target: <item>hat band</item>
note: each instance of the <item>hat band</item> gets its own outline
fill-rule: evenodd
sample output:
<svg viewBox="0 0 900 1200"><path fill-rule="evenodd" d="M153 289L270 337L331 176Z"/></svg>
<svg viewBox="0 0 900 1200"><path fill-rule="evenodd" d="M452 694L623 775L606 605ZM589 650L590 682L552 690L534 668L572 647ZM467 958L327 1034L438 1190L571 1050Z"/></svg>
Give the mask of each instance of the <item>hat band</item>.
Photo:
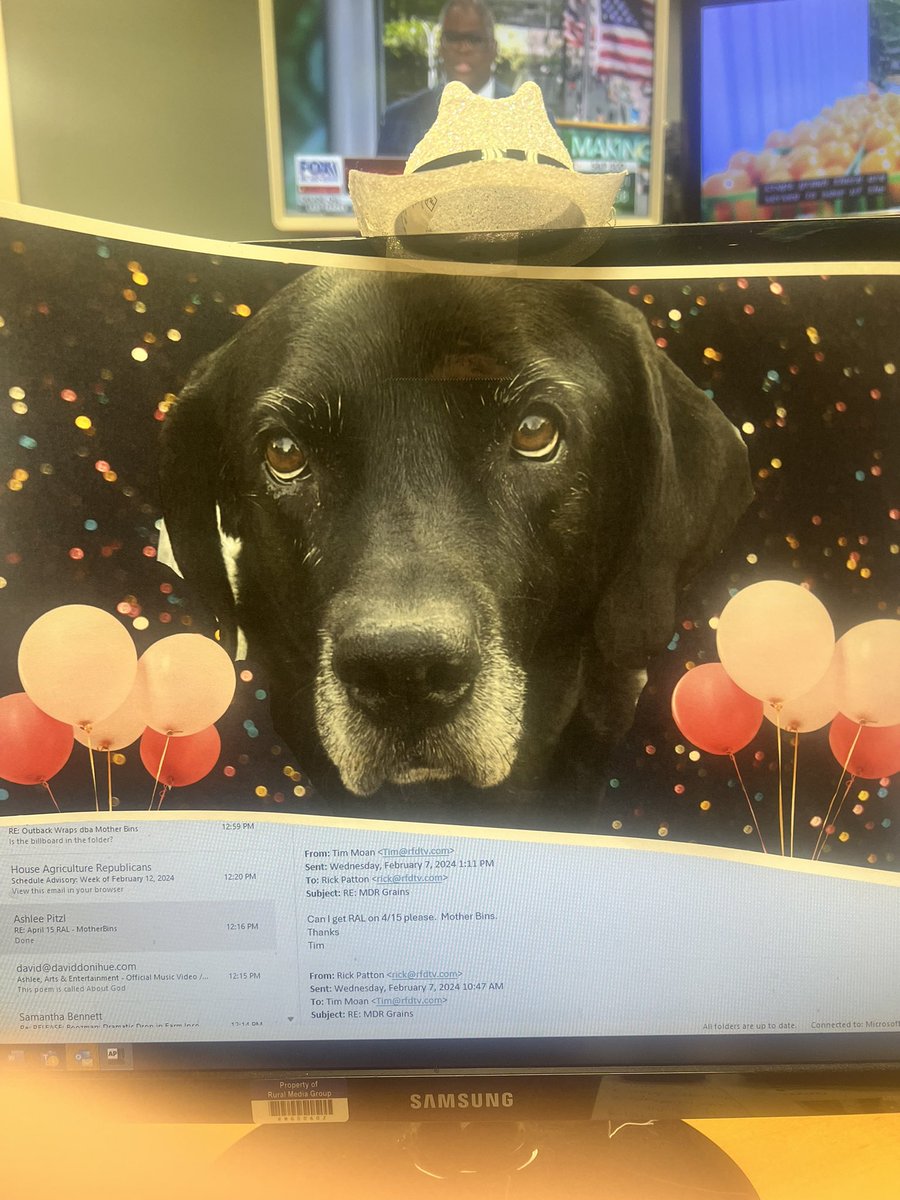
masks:
<svg viewBox="0 0 900 1200"><path fill-rule="evenodd" d="M417 173L457 166L473 162L511 160L549 166L566 170L571 170L567 165L545 154L519 149L486 148L460 152L440 157L418 166L412 173Z"/></svg>

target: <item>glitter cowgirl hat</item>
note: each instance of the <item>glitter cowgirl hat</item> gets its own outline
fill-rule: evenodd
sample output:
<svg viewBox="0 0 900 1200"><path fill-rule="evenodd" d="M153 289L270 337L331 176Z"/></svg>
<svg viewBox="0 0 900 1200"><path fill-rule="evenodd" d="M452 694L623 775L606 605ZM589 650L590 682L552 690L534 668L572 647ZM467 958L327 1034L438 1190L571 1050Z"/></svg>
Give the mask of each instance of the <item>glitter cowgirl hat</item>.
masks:
<svg viewBox="0 0 900 1200"><path fill-rule="evenodd" d="M348 185L361 233L369 238L397 235L586 229L608 226L613 218L613 203L625 174L577 174L568 151L549 121L539 87L533 82L524 83L511 98L487 99L472 92L464 83L453 81L444 88L436 121L410 154L403 175L385 175L351 170Z"/></svg>

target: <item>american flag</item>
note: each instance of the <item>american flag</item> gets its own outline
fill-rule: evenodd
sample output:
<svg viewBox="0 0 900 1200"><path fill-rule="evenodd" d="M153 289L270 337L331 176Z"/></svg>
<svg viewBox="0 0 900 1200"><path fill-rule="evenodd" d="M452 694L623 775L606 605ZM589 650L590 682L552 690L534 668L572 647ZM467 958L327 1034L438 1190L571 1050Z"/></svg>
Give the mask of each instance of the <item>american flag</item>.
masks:
<svg viewBox="0 0 900 1200"><path fill-rule="evenodd" d="M653 66L654 0L595 0L595 19L594 32L596 55L595 70L598 75L610 74L641 82L652 82Z"/></svg>
<svg viewBox="0 0 900 1200"><path fill-rule="evenodd" d="M586 15L586 0L566 0L563 16L563 37L565 46L570 50L583 50L585 43Z"/></svg>

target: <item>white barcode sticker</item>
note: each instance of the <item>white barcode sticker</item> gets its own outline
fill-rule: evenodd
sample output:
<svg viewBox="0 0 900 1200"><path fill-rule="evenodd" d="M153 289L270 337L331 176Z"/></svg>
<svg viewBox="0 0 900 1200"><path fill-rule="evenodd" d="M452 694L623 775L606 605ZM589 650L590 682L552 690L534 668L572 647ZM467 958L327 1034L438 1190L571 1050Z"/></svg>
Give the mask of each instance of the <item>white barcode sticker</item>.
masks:
<svg viewBox="0 0 900 1200"><path fill-rule="evenodd" d="M336 1099L298 1099L265 1101L255 1100L251 1101L252 1120L255 1124L298 1122L346 1122L349 1118L349 1106L346 1097Z"/></svg>
<svg viewBox="0 0 900 1200"><path fill-rule="evenodd" d="M251 1114L254 1123L294 1123L345 1122L349 1120L349 1105L345 1079L317 1078L286 1079L254 1081L251 1091Z"/></svg>

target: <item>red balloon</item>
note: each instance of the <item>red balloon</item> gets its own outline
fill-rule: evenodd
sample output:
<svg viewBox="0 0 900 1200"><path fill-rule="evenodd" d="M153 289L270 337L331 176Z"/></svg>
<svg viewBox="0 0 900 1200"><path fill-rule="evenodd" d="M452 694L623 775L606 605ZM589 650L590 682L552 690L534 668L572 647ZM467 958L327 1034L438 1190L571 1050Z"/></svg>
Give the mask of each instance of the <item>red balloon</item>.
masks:
<svg viewBox="0 0 900 1200"><path fill-rule="evenodd" d="M220 737L215 727L211 726L199 732L182 737L168 737L149 728L145 730L140 743L141 760L149 774L167 787L181 787L197 782L209 774L218 760L221 750Z"/></svg>
<svg viewBox="0 0 900 1200"><path fill-rule="evenodd" d="M672 713L680 732L699 749L716 755L731 755L744 747L758 734L763 718L763 702L747 694L733 682L720 663L710 663L693 668L680 679L673 692Z"/></svg>
<svg viewBox="0 0 900 1200"><path fill-rule="evenodd" d="M23 691L0 698L0 777L10 782L29 785L42 784L59 772L69 759L74 743L72 727L45 714Z"/></svg>
<svg viewBox="0 0 900 1200"><path fill-rule="evenodd" d="M833 720L829 734L829 743L836 760L854 776L866 779L879 779L900 772L900 725L886 726L861 726L839 713ZM855 739L857 743L849 755Z"/></svg>

